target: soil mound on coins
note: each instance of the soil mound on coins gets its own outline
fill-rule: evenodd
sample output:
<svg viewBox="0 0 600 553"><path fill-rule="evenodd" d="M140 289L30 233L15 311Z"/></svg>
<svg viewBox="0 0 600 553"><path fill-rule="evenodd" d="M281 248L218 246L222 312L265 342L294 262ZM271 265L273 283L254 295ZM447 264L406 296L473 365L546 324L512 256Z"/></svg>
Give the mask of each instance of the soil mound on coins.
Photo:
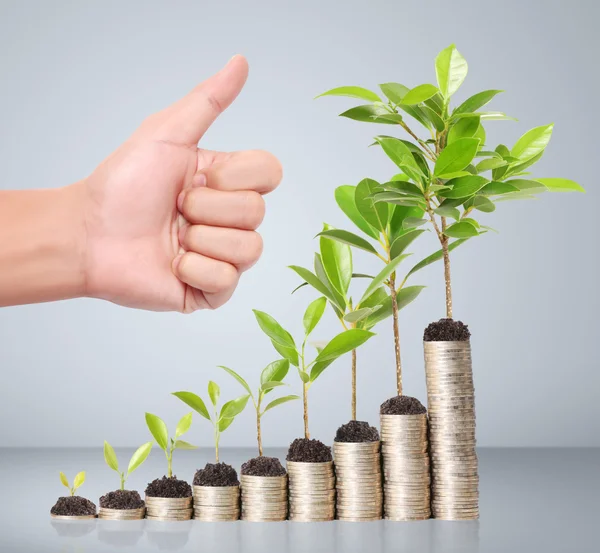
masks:
<svg viewBox="0 0 600 553"><path fill-rule="evenodd" d="M466 325L460 321L456 321L452 319L445 318L438 321L430 323L424 332L424 341L469 341L471 334L467 325Z"/></svg>
<svg viewBox="0 0 600 553"><path fill-rule="evenodd" d="M403 395L401 396L396 396L389 399L380 405L380 413L386 415L415 415L427 413L427 410L419 400L410 396Z"/></svg>
<svg viewBox="0 0 600 553"><path fill-rule="evenodd" d="M283 476L287 473L278 458L264 457L258 457L251 459L242 465L241 470L241 475L258 476Z"/></svg>
<svg viewBox="0 0 600 553"><path fill-rule="evenodd" d="M216 487L227 486L235 486L239 485L238 475L236 471L232 466L225 463L207 463L204 469L197 470L194 477L193 484L197 486L212 486Z"/></svg>
<svg viewBox="0 0 600 553"><path fill-rule="evenodd" d="M52 508L51 510L51 514L62 516L77 516L96 515L96 505L89 500L79 496L68 496L66 497L60 497Z"/></svg>
<svg viewBox="0 0 600 553"><path fill-rule="evenodd" d="M123 490L117 490L108 493L100 497L99 503L100 507L110 509L119 509L126 510L143 508L145 504L137 491Z"/></svg>
<svg viewBox="0 0 600 553"><path fill-rule="evenodd" d="M180 480L175 476L170 478L164 476L160 479L156 479L149 483L145 491L146 495L152 497L175 498L183 498L192 496L192 488L187 482Z"/></svg>
<svg viewBox="0 0 600 553"><path fill-rule="evenodd" d="M378 441L380 439L377 429L369 425L369 423L364 421L352 421L339 427L334 440L337 442L343 442L354 443Z"/></svg>
<svg viewBox="0 0 600 553"><path fill-rule="evenodd" d="M286 459L292 462L312 462L310 463L327 462L332 461L332 457L331 448L327 446L317 439L312 439L300 438L294 440L289 447Z"/></svg>

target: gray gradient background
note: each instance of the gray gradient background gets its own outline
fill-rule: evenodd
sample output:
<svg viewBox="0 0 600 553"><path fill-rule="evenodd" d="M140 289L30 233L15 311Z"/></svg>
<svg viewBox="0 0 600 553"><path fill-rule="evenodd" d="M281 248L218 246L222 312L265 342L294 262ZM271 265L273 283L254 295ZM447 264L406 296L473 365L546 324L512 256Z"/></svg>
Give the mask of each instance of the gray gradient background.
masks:
<svg viewBox="0 0 600 553"><path fill-rule="evenodd" d="M225 398L241 393L238 385L214 366L229 364L254 383L261 368L277 356L254 322L251 308L264 309L297 334L310 291L288 296L298 281L287 264L310 265L322 221L347 227L333 200L334 187L366 177L387 178L394 169L380 151L367 148L372 136L391 128L350 122L335 115L355 103L347 99L311 99L333 85L356 84L374 88L379 82L399 81L411 86L435 80L433 60L437 52L454 41L469 62L470 74L457 99L487 88L506 89L492 104L520 120L487 124L489 143L513 143L527 128L555 121L555 135L535 175L571 177L588 188L587 195L547 195L537 202L505 203L484 221L502 232L471 241L453 256L455 314L472 328L478 407L478 438L481 446L600 446L600 415L597 335L599 310L597 236L594 206L600 198L592 166L597 161L595 99L598 88L596 27L600 9L594 2L479 2L303 1L207 2L191 1L63 2L0 1L0 186L5 189L57 187L83 178L148 115L176 99L239 52L248 56L252 74L242 95L200 143L213 149L265 148L280 157L286 172L281 188L268 199L268 214L262 229L266 248L260 263L243 277L234 299L221 310L190 315L144 313L89 299L0 309L0 442L5 446L99 446L105 438L117 446L133 446L148 439L142 414L147 410L161 415L171 428L186 409L168 393L182 388L204 393L208 377L220 381ZM423 326L443 315L442 265L433 265L413 280L429 288L401 314L406 393L425 399L421 338ZM389 324L359 352L359 417L376 422L378 405L394 391L393 352ZM312 390L311 405L312 434L328 442L350 414L348 358L336 362ZM282 447L302 432L300 403L290 404L265 419L265 443ZM253 446L253 419L245 415L223 436L223 445ZM209 426L198 419L188 438L203 446L211 444ZM325 339L340 329L330 313L314 337ZM431 234L414 247L415 261L437 247ZM377 263L357 253L355 267L364 272L377 271ZM290 383L297 392L300 384L292 373Z"/></svg>

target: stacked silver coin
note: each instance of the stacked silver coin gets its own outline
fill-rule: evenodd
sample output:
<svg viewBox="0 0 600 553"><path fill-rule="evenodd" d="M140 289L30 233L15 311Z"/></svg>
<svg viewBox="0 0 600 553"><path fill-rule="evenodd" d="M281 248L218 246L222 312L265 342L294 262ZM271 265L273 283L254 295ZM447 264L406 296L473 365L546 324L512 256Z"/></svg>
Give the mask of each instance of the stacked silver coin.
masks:
<svg viewBox="0 0 600 553"><path fill-rule="evenodd" d="M145 499L146 507L146 517L150 519L168 521L182 521L191 519L193 512L192 503L193 497L179 498L173 498L151 497L146 495Z"/></svg>
<svg viewBox="0 0 600 553"><path fill-rule="evenodd" d="M424 344L430 432L430 444L432 471L432 511L435 518L450 520L462 520L477 519L479 515L478 466L475 432L475 404L470 342L466 341L439 342L431 341Z"/></svg>
<svg viewBox="0 0 600 553"><path fill-rule="evenodd" d="M390 415L380 414L384 481L384 515L386 519L397 521L429 519L431 515L430 496L430 463L428 449L427 426L427 414L407 415Z"/></svg>
<svg viewBox="0 0 600 553"><path fill-rule="evenodd" d="M199 486L193 485L194 509L194 519L206 521L234 521L240 519L240 489L239 485L231 486Z"/></svg>
<svg viewBox="0 0 600 553"><path fill-rule="evenodd" d="M288 486L287 475L281 476L259 476L241 475L241 490L242 504L241 519L249 521L265 522L286 520L288 511Z"/></svg>
<svg viewBox="0 0 600 553"><path fill-rule="evenodd" d="M345 521L366 521L382 519L382 502L383 498L380 447L380 441L358 443L334 442L333 449L336 473L337 509L337 519Z"/></svg>
<svg viewBox="0 0 600 553"><path fill-rule="evenodd" d="M99 507L98 516L99 519L114 520L139 520L144 518L146 509L144 507L136 509L117 509L105 508Z"/></svg>
<svg viewBox="0 0 600 553"><path fill-rule="evenodd" d="M83 520L94 519L98 516L96 515L56 515L51 513L51 518L59 520Z"/></svg>
<svg viewBox="0 0 600 553"><path fill-rule="evenodd" d="M289 519L293 521L308 522L331 521L335 519L335 475L332 461L326 462L297 462L287 461L287 467L289 478Z"/></svg>

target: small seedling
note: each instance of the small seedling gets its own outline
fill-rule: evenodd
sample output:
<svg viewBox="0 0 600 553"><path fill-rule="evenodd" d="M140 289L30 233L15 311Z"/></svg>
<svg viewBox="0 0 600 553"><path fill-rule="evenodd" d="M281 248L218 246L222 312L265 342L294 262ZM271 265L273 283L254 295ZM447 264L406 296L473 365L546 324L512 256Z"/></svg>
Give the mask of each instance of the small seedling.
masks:
<svg viewBox="0 0 600 553"><path fill-rule="evenodd" d="M125 483L129 475L141 465L147 458L151 450L153 443L152 441L145 443L136 450L130 460L127 471L120 472L117 458L113 447L106 441L104 441L104 458L106 463L110 468L118 473L120 477L120 489L124 490Z"/></svg>
<svg viewBox="0 0 600 553"><path fill-rule="evenodd" d="M215 456L217 464L219 462L219 446L221 433L225 431L232 423L235 417L241 413L245 408L250 397L248 394L226 402L219 411L218 404L220 396L220 388L214 381L209 381L208 386L208 393L213 409L213 415L211 416L203 400L197 395L191 392L181 391L172 393L203 417L212 423L214 430Z"/></svg>
<svg viewBox="0 0 600 553"><path fill-rule="evenodd" d="M158 445L165 453L168 465L168 470L167 477L172 478L172 459L174 450L178 449L187 450L192 450L198 447L177 438L188 432L192 422L192 414L191 412L181 418L176 427L175 438L169 438L167 426L163 420L157 416L150 413L145 414L146 423L151 433Z"/></svg>
<svg viewBox="0 0 600 553"><path fill-rule="evenodd" d="M268 411L277 406L293 400L300 399L298 395L289 395L277 398L270 402L263 409L262 405L265 395L275 388L286 385L282 382L288 372L290 363L288 359L280 359L271 363L264 368L261 374L259 387L256 396L254 395L245 379L232 369L224 366L218 367L224 370L236 379L248 393L253 403L256 413L257 439L259 456L263 455L261 423L262 416Z"/></svg>
<svg viewBox="0 0 600 553"><path fill-rule="evenodd" d="M75 476L73 486L71 487L68 480L66 476L63 472L60 472L60 480L63 485L70 490L70 496L74 496L77 489L81 487L85 481L86 475L85 471L81 471Z"/></svg>

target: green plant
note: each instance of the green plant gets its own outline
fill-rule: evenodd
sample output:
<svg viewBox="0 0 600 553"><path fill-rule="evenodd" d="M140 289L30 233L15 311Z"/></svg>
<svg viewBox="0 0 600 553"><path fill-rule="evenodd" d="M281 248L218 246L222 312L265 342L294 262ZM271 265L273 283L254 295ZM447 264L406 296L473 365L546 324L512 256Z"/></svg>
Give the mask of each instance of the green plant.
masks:
<svg viewBox="0 0 600 553"><path fill-rule="evenodd" d="M585 191L577 182L562 178L531 178L526 170L540 160L552 135L553 124L533 128L518 139L511 149L501 143L493 149L485 146L486 138L484 123L493 120L514 119L499 111L481 111L501 90L485 90L472 96L453 109L449 102L467 76L468 63L453 44L438 54L435 61L437 85L423 84L410 89L398 82L379 85L387 100L382 100L378 94L361 87L341 87L328 91L324 95L348 96L365 100L369 103L352 108L339 115L359 121L401 126L414 141L381 135L374 140L401 171L387 183L372 182L372 196L376 206L387 204L422 211L427 217L403 222L403 228L417 227L429 222L433 227L441 248L414 266L407 276L438 260L443 258L447 317L453 316L450 252L470 238L492 230L475 220L475 212L488 213L495 210L497 202L516 199L528 199L543 191ZM430 136L422 139L406 123L405 114L417 121Z"/></svg>
<svg viewBox="0 0 600 553"><path fill-rule="evenodd" d="M177 425L174 438L169 437L167 426L163 420L157 416L150 413L145 414L146 423L154 439L158 445L164 452L167 460L168 468L167 477L172 478L172 463L173 453L176 449L189 450L196 449L196 446L182 440L177 439L182 435L189 431L192 421L192 414L191 412L181 418Z"/></svg>
<svg viewBox="0 0 600 553"><path fill-rule="evenodd" d="M119 474L120 480L120 489L124 490L125 483L129 475L141 465L147 458L151 450L153 443L152 441L145 443L136 450L130 459L127 471L120 471L117 457L113 448L107 441L104 441L104 458L107 465L113 470Z"/></svg>
<svg viewBox="0 0 600 553"><path fill-rule="evenodd" d="M270 339L272 344L279 354L297 368L303 387L304 434L306 439L310 439L308 413L308 390L325 369L339 357L355 349L364 343L374 334L368 330L355 328L346 330L336 336L322 348L318 348L318 352L316 356L311 362L307 362L305 356L305 347L309 336L322 318L327 302L326 297L319 297L308 305L303 318L304 335L300 349L297 347L292 335L279 324L273 317L261 311L254 310L254 314L261 329Z"/></svg>
<svg viewBox="0 0 600 553"><path fill-rule="evenodd" d="M74 496L77 489L82 486L85 481L86 475L85 470L77 474L74 479L73 487L71 487L68 480L66 476L63 472L60 472L60 481L65 487L69 489L70 496Z"/></svg>
<svg viewBox="0 0 600 553"><path fill-rule="evenodd" d="M224 366L218 366L237 380L248 393L253 403L256 413L257 440L259 456L263 455L261 424L262 416L268 411L277 406L293 400L300 399L298 395L289 395L280 397L275 399L266 405L263 410L262 404L265 395L275 388L281 386L286 385L282 382L288 372L290 363L288 359L279 359L266 366L261 373L260 380L260 384L256 396L252 392L246 380L233 370Z"/></svg>
<svg viewBox="0 0 600 553"><path fill-rule="evenodd" d="M236 416L240 414L245 408L249 399L250 395L241 396L235 399L228 401L218 411L218 402L220 395L220 388L214 381L209 381L208 386L208 393L214 412L212 418L203 400L197 395L191 392L181 391L172 394L185 403L203 417L212 423L214 430L215 454L216 462L219 463L219 445L221 433L225 431L231 424Z"/></svg>

